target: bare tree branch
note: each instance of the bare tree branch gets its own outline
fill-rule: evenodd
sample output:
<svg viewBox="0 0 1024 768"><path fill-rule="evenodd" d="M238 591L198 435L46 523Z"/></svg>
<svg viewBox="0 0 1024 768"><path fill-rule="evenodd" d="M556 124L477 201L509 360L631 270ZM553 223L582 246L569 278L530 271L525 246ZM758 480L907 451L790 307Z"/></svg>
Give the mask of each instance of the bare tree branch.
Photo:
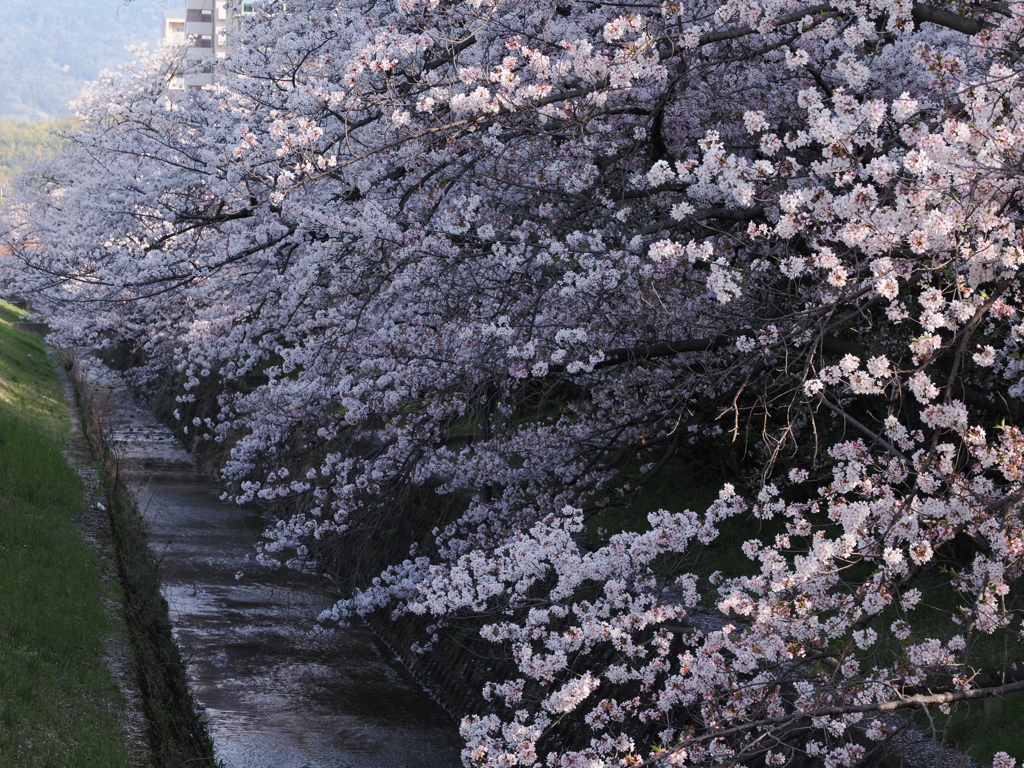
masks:
<svg viewBox="0 0 1024 768"><path fill-rule="evenodd" d="M793 724L799 721L827 717L836 717L849 714L890 712L910 708L923 708L964 701L990 698L1024 690L1024 680L997 686L932 694L926 694L903 697L895 700L869 704L832 706L794 712L786 715L751 722L712 732L693 743L720 739L753 730ZM665 751L639 764L637 768L649 768L662 764L679 750L689 747L692 743L688 742Z"/></svg>

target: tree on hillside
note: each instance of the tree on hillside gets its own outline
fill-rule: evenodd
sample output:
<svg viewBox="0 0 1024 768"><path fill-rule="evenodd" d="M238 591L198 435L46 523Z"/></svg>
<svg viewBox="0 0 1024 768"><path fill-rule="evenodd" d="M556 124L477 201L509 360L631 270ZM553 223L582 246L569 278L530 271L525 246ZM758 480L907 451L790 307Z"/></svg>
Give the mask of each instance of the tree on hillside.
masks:
<svg viewBox="0 0 1024 768"><path fill-rule="evenodd" d="M493 709L463 719L467 766L787 765L808 758L833 767L870 762L893 728L882 712L933 708L1024 689L1020 668L1022 521L1022 304L1023 18L1018 3L744 0L652 4L407 0L346 4L292 0L248 16L214 89L171 97L163 89L172 66L163 52L85 92L77 107L84 124L70 147L8 214L11 241L41 246L20 251L22 290L33 291L63 344L127 343L140 355L140 384L181 378L180 409L191 416L196 392L216 389L218 412L195 415L187 430L232 446L224 472L240 501L290 502L297 512L267 532L261 559L300 562L381 518L399 491L413 485L456 500L457 517L439 522L430 542L325 612L326 622L381 608L430 617L436 628L473 627L516 671L486 688ZM655 510L640 530L603 530L665 473L683 466L722 477L718 499L702 508Z"/></svg>
<svg viewBox="0 0 1024 768"><path fill-rule="evenodd" d="M74 121L69 119L40 123L18 122L0 122L0 186L7 187L25 169L38 162L58 153L64 144L63 136L75 127Z"/></svg>

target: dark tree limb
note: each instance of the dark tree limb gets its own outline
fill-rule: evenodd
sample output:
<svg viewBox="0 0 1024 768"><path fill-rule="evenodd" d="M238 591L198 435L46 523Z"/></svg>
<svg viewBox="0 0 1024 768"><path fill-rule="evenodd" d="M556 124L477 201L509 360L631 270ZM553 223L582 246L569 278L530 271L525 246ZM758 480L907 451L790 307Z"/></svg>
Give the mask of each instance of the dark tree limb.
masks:
<svg viewBox="0 0 1024 768"><path fill-rule="evenodd" d="M709 733L706 737L682 744L662 752L639 764L637 768L653 768L664 764L675 753L696 743L712 741L755 731L790 726L802 721L825 717L838 717L849 714L890 712L905 709L919 709L964 701L986 699L1024 690L1024 681L1017 681L997 686L901 697L893 700L875 703L854 705L840 705L793 712L785 715L744 723Z"/></svg>
<svg viewBox="0 0 1024 768"><path fill-rule="evenodd" d="M962 16L945 9L919 3L914 3L912 11L912 18L916 23L927 22L969 35L975 35L986 29L994 28L992 24L971 18Z"/></svg>

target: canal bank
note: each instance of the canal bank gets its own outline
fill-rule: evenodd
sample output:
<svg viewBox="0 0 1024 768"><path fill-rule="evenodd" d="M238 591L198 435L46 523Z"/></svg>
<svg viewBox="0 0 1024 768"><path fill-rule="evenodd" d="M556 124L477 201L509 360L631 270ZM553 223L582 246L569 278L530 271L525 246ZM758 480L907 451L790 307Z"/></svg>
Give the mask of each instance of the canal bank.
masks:
<svg viewBox="0 0 1024 768"><path fill-rule="evenodd" d="M106 500L63 386L40 338L23 324L24 311L0 301L0 659L0 768L42 768L49 766L104 768L151 768L128 643L128 630L121 611L122 598L107 517L96 504Z"/></svg>
<svg viewBox="0 0 1024 768"><path fill-rule="evenodd" d="M458 741L455 725L364 627L352 627L321 636L310 635L317 612L332 602L332 592L313 576L291 573L268 573L236 579L236 575L267 522L261 510L220 501L220 488L201 473L170 431L147 410L132 399L122 379L90 356L71 360L73 376L81 385L120 479L134 496L147 528L175 638L187 663L188 680L200 713L214 741L217 758L228 768L437 768L458 765Z"/></svg>

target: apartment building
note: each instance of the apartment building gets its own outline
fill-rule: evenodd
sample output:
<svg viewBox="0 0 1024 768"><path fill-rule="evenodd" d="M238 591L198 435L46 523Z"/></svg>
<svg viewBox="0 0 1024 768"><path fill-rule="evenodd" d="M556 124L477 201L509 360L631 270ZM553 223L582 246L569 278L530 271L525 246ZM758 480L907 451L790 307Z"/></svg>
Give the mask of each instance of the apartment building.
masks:
<svg viewBox="0 0 1024 768"><path fill-rule="evenodd" d="M163 18L163 28L161 40L165 45L181 45L185 43L185 34L184 30L185 16L184 10L176 10L172 11L164 11Z"/></svg>
<svg viewBox="0 0 1024 768"><path fill-rule="evenodd" d="M228 31L235 16L253 11L253 2L238 2L234 0L185 0L185 10L165 11L164 16L163 35L162 40L165 45L186 46L185 54L187 73L174 77L170 84L172 90L212 85L214 81L213 69L200 63L214 57L224 57L228 50Z"/></svg>
<svg viewBox="0 0 1024 768"><path fill-rule="evenodd" d="M186 42L184 29L185 19L185 10L175 10L171 11L164 11L161 44L169 46L183 46ZM169 80L168 87L172 90L183 90L185 86L185 78L181 75L176 75Z"/></svg>

